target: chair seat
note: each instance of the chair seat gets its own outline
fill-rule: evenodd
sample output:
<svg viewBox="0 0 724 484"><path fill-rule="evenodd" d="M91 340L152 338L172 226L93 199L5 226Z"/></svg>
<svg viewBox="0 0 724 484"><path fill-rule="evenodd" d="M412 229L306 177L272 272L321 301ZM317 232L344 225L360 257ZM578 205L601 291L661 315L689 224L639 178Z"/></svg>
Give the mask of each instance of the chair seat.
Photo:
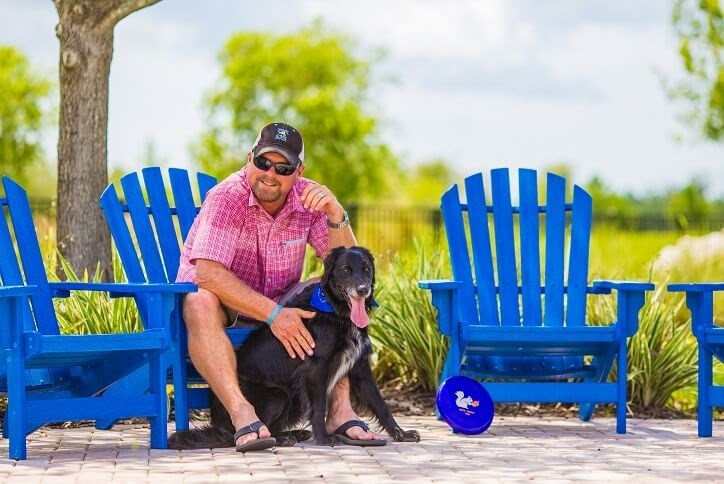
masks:
<svg viewBox="0 0 724 484"><path fill-rule="evenodd" d="M226 333L230 340L233 346L236 348L246 341L250 334L255 331L255 328L231 328L226 330Z"/></svg>
<svg viewBox="0 0 724 484"><path fill-rule="evenodd" d="M538 356L524 357L474 356L467 356L461 370L469 376L474 376L484 378L509 379L537 381L560 380L572 378L591 378L596 374L597 366L584 364L583 357L563 356Z"/></svg>
<svg viewBox="0 0 724 484"><path fill-rule="evenodd" d="M463 329L466 345L466 353L480 355L515 356L564 356L601 355L607 353L620 337L613 326L561 327L500 326L470 325Z"/></svg>
<svg viewBox="0 0 724 484"><path fill-rule="evenodd" d="M35 332L24 334L24 339L26 358L26 369L60 367L68 365L82 365L106 359L121 353L137 354L141 351L147 351L147 358L165 349L166 343L163 331L154 329L138 333L114 334L70 335L45 335Z"/></svg>

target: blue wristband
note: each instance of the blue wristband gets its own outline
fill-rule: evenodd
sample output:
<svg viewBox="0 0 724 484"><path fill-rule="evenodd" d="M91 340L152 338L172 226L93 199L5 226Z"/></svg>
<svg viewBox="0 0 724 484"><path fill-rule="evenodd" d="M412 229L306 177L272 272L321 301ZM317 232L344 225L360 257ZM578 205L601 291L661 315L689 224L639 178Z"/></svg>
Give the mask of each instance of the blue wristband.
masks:
<svg viewBox="0 0 724 484"><path fill-rule="evenodd" d="M273 311L267 319L266 322L267 325L271 325L274 320L281 310L284 307L278 304L277 305Z"/></svg>

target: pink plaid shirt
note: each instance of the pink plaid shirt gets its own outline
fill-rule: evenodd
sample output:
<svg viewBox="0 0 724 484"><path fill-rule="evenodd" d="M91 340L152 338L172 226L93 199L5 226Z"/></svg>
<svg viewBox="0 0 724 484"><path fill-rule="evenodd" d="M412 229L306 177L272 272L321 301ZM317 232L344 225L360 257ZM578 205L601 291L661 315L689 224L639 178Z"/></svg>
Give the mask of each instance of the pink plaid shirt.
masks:
<svg viewBox="0 0 724 484"><path fill-rule="evenodd" d="M300 201L300 196L304 189L311 181L301 177L289 193L285 202L276 217L272 217L257 201L246 179L246 167L226 179L210 190L184 244L177 278L177 282L195 282L195 259L208 259L221 263L254 290L272 299L276 299L301 279L307 242L313 247L318 257L327 250L329 233L324 212L312 212L304 208Z"/></svg>

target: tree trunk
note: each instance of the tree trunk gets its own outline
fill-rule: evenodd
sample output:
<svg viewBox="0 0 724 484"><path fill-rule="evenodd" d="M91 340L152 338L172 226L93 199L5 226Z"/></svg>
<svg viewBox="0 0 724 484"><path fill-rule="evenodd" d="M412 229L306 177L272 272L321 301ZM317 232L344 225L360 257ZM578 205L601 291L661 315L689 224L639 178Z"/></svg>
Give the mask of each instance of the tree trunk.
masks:
<svg viewBox="0 0 724 484"><path fill-rule="evenodd" d="M132 12L160 0L54 0L59 17L56 33L60 41L59 77L60 81L60 129L58 143L58 171L57 246L79 276L86 269L92 274L99 262L106 278L110 275L111 259L110 236L97 201L108 180L107 171L108 86L113 47L113 31L117 22Z"/></svg>

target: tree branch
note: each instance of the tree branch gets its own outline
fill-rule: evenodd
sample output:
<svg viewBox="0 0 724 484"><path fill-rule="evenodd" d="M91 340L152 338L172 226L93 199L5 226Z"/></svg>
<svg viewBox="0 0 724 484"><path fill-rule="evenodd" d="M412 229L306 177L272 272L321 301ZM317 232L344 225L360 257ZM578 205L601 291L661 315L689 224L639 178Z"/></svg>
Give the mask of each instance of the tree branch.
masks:
<svg viewBox="0 0 724 484"><path fill-rule="evenodd" d="M106 27L111 28L117 24L121 20L132 13L136 11L159 2L161 0L118 0L105 3L107 4L107 9L100 23Z"/></svg>

